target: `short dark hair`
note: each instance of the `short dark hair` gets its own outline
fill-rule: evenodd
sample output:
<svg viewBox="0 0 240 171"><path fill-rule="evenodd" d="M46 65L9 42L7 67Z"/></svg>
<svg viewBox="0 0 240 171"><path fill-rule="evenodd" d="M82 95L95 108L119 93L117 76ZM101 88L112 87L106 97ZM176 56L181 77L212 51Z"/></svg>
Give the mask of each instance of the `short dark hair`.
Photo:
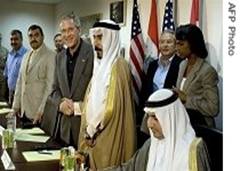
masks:
<svg viewBox="0 0 240 171"><path fill-rule="evenodd" d="M61 33L57 33L57 35L56 33L53 39L54 40L57 38L55 37L61 36Z"/></svg>
<svg viewBox="0 0 240 171"><path fill-rule="evenodd" d="M11 35L14 35L19 34L21 40L23 40L22 33L20 30L15 29L11 31Z"/></svg>
<svg viewBox="0 0 240 171"><path fill-rule="evenodd" d="M202 58L206 58L208 56L208 52L205 43L202 31L201 32L200 28L195 25L191 24L188 24L184 25L180 25L176 30L176 40L179 40L188 41L190 48L191 52L198 56L198 57Z"/></svg>
<svg viewBox="0 0 240 171"><path fill-rule="evenodd" d="M40 32L42 36L44 36L42 28L38 25L34 25L36 24L32 25L28 28L28 31L33 30L39 29Z"/></svg>

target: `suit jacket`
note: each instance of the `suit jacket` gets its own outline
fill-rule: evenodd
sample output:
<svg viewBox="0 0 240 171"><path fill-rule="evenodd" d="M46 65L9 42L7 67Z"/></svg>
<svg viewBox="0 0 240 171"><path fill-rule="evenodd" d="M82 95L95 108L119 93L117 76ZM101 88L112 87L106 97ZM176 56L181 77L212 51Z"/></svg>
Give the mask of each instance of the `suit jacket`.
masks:
<svg viewBox="0 0 240 171"><path fill-rule="evenodd" d="M197 60L188 76L187 77L183 87L183 91L187 94L187 99L185 105L186 109L194 110L200 112L204 118L206 122L207 126L212 126L214 125L214 121L213 117L216 116L219 110L219 103L218 86L217 88L218 80L218 75L215 69L210 65L203 59L199 58L197 58ZM177 81L177 88L181 89L180 88L181 82L183 78L183 76L187 66L187 59L180 64L179 73ZM190 120L191 119L191 115L189 112L190 116Z"/></svg>
<svg viewBox="0 0 240 171"><path fill-rule="evenodd" d="M21 109L21 114L25 113L26 116L31 119L35 119L34 118L37 112L43 113L46 102L48 96L51 92L54 74L55 64L55 52L46 47L44 43L33 55L33 51L28 52L23 59L20 69L20 71L17 83L14 97L13 108L16 109ZM32 58L31 63L29 63L29 58Z"/></svg>
<svg viewBox="0 0 240 171"><path fill-rule="evenodd" d="M142 94L144 102L145 104L145 102L148 98L153 92L153 79L156 71L159 65L158 63L159 59L157 59L151 62L150 62L145 79L143 82ZM182 60L181 58L176 55L175 55L172 60L168 71L166 77L164 84L164 88L171 88L174 86L176 86L177 78L179 69L179 65Z"/></svg>
<svg viewBox="0 0 240 171"><path fill-rule="evenodd" d="M172 88L172 86L176 86L177 77L178 75L179 65L182 60L181 58L176 55L175 55L172 60L164 83L164 88ZM156 71L159 65L158 63L159 59L155 59L157 60L152 61L149 65L147 72L146 78L146 82L144 82L146 85L146 91L148 92L148 96L152 94L153 92L153 79Z"/></svg>
<svg viewBox="0 0 240 171"><path fill-rule="evenodd" d="M49 130L47 132L56 137L55 132L60 131L60 137L65 143L70 144L70 139L72 136L74 143L73 145L77 146L80 126L80 116L66 116L57 111L60 105L61 99L65 97L73 100L74 101L82 101L84 97L86 89L90 80L92 75L93 61L93 53L92 46L81 39L81 45L78 58L75 65L73 77L72 82L72 87L70 88L68 83L67 68L67 60L66 49L62 50L61 52L57 54L56 61L55 80L54 78L53 90L50 96L49 96L45 110L45 117L43 121L43 125L41 125Z"/></svg>

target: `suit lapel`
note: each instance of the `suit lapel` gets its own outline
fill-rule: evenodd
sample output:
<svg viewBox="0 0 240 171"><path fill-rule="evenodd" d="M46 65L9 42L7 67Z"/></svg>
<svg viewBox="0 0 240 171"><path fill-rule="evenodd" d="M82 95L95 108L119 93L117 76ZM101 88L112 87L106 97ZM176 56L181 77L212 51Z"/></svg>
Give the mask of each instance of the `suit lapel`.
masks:
<svg viewBox="0 0 240 171"><path fill-rule="evenodd" d="M79 82L82 75L83 69L85 67L86 61L85 51L84 49L86 49L82 46L84 46L84 42L82 41L79 54L77 58L77 59L74 70L72 82L71 93L71 97L72 95L74 92L74 91L77 87L78 85L79 87Z"/></svg>
<svg viewBox="0 0 240 171"><path fill-rule="evenodd" d="M29 65L28 68L29 66L28 72L32 72L31 71L34 67L41 59L41 56L43 59L42 53L45 52L46 52L46 48L45 44L42 44L42 45L39 50L39 51L34 54L34 52L31 54L35 56L31 56L32 59L29 60L33 60L32 61L30 65L28 64Z"/></svg>
<svg viewBox="0 0 240 171"><path fill-rule="evenodd" d="M186 91L196 77L197 75L197 73L201 67L202 63L203 63L203 59L199 58L197 58L196 62L193 67L191 72L190 72L184 85L184 88L182 88Z"/></svg>
<svg viewBox="0 0 240 171"><path fill-rule="evenodd" d="M69 93L70 95L70 88L68 83L67 68L67 57L66 52L62 59L61 62L62 60L61 67L62 65L61 73L59 78L61 78L61 74L63 76L64 90L66 90L68 95Z"/></svg>

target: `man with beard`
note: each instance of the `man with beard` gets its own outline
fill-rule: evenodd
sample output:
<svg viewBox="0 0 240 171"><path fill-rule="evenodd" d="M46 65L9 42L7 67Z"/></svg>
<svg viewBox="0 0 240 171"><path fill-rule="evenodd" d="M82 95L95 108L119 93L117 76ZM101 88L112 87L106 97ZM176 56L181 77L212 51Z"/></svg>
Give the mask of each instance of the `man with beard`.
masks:
<svg viewBox="0 0 240 171"><path fill-rule="evenodd" d="M89 164L91 169L96 170L111 166L118 165L121 163L126 161L134 154L136 146L135 121L131 84L131 77L128 65L124 58L120 57L120 37L119 33L120 27L115 22L108 20L101 20L103 21L96 22L90 32L91 41L95 48L95 53L93 75L87 91L87 94L83 105L82 120L79 138L79 151L89 155Z"/></svg>
<svg viewBox="0 0 240 171"><path fill-rule="evenodd" d="M49 133L59 140L63 141L65 145L71 145L77 147L81 118L77 113L74 107L79 101L83 101L84 96L89 82L92 75L93 61L93 51L92 46L80 38L80 22L78 18L73 15L67 15L62 18L59 25L63 40L67 47L67 49L63 49L60 53L57 54L56 61L55 80L54 78L53 90L51 94L48 99L45 112L44 125L42 126L47 127Z"/></svg>
<svg viewBox="0 0 240 171"><path fill-rule="evenodd" d="M55 48L56 53L60 53L64 48L64 44L61 33L57 33L54 37L54 42L56 49Z"/></svg>
<svg viewBox="0 0 240 171"><path fill-rule="evenodd" d="M14 113L20 116L24 122L30 122L34 124L40 123L42 118L43 112L47 98L51 91L52 87L54 73L55 63L55 52L46 47L47 46L43 43L44 35L41 27L37 25L31 25L28 29L28 36L30 45L33 49L27 53L22 62L18 79L15 92L13 104L12 108L14 109Z"/></svg>
<svg viewBox="0 0 240 171"><path fill-rule="evenodd" d="M14 95L17 79L18 79L19 71L24 54L28 51L27 50L22 44L23 39L22 34L23 33L19 30L12 30L11 33L10 41L11 43L12 49L8 54L6 65L4 71L4 75L7 81L8 85L9 93L8 102L11 107L12 104Z"/></svg>

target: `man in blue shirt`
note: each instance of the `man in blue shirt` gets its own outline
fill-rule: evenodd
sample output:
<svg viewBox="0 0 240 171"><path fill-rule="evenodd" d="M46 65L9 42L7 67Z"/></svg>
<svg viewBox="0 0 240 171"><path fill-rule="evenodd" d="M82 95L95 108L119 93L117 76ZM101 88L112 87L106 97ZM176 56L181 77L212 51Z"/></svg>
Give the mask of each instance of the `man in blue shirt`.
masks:
<svg viewBox="0 0 240 171"><path fill-rule="evenodd" d="M12 50L8 53L7 62L4 71L4 75L7 80L9 91L9 95L8 102L10 106L12 105L14 94L15 89L17 80L18 79L19 71L23 57L27 50L24 46L23 48L22 42L23 38L22 37L22 32L19 30L12 30L11 32L10 43L11 41Z"/></svg>

